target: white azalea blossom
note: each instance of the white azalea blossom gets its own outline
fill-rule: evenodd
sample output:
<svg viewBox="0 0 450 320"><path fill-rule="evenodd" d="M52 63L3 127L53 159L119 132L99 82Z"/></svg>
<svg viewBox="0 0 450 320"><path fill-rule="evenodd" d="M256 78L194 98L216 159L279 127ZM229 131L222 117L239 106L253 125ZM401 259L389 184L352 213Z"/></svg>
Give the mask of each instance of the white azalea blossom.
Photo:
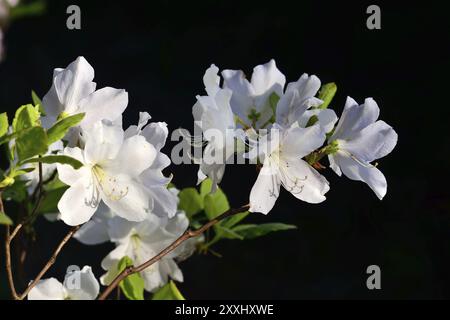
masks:
<svg viewBox="0 0 450 320"><path fill-rule="evenodd" d="M326 133L331 131L338 119L334 111L330 109L323 109L313 108L319 106L324 102L316 97L315 97L321 86L321 83L318 77L314 75L303 74L298 81L294 82L288 84L285 92L278 102L276 110L276 122L283 127L288 128L293 125L296 124L302 127L306 127L309 121L312 116L317 116L319 125L323 128Z"/></svg>
<svg viewBox="0 0 450 320"><path fill-rule="evenodd" d="M398 137L394 129L383 121L377 120L379 116L379 108L376 102L371 98L366 98L364 104L360 105L352 98L348 97L342 114L338 124L333 134L328 140L338 150L334 153L329 155L330 167L340 176L343 172L349 179L365 182L375 193L379 199L383 198L387 191L387 181L383 174L372 162L389 154L396 145Z"/></svg>
<svg viewBox="0 0 450 320"><path fill-rule="evenodd" d="M212 189L213 193L222 179L225 169L225 165L228 159L233 156L236 150L235 143L235 124L232 110L230 104L232 93L229 89L220 89L220 78L217 74L219 70L214 64L206 70L203 80L208 96L197 96L197 102L193 107L193 113L195 125L202 129L207 144L203 152L202 161L198 173L198 184L207 177L211 178L213 184Z"/></svg>
<svg viewBox="0 0 450 320"><path fill-rule="evenodd" d="M61 214L61 218L67 225L79 225L89 220L95 212L102 201L117 214L131 221L141 221L145 219L153 205L151 197L139 180L140 175L151 166L156 157L157 151L143 136L137 135L125 138L122 128L105 121L95 123L90 130L82 132L86 140L84 150L77 147L72 148L66 147L63 153L80 161L83 165L80 169L76 170L69 165L57 164L59 179L70 187L63 195L58 204L58 208Z"/></svg>
<svg viewBox="0 0 450 320"><path fill-rule="evenodd" d="M295 126L285 129L276 124L264 141L256 147L260 149L258 154L263 165L256 181L251 191L250 198L250 211L266 214L272 209L279 195L281 185L298 199L311 203L320 203L326 199L324 195L329 189L328 181L306 162L301 159L324 144L325 139L325 135L322 128L318 124L305 128Z"/></svg>
<svg viewBox="0 0 450 320"><path fill-rule="evenodd" d="M166 187L170 183L171 177L165 177L162 170L169 166L171 162L169 157L160 151L166 143L168 132L167 124L164 122L152 122L147 124L151 117L147 112L140 112L139 122L137 126L130 126L125 132L125 139L137 135L145 138L147 142L153 146L156 152L155 159L149 167L140 174L139 180L145 187L150 196L153 201L153 212L159 215L171 217L175 215L177 208L177 196Z"/></svg>
<svg viewBox="0 0 450 320"><path fill-rule="evenodd" d="M35 287L31 289L28 295L28 300L94 300L98 296L100 287L98 282L89 266L84 266L81 270L67 273L63 284L56 279L52 278L41 280L37 283Z"/></svg>
<svg viewBox="0 0 450 320"><path fill-rule="evenodd" d="M140 265L156 255L184 233L189 224L189 221L183 212L179 212L171 219L164 219L152 214L148 216L146 220L138 223L128 221L119 217L115 217L109 220L110 240L116 243L116 248L105 257L102 262L103 269L109 271L101 277L101 283L107 285L112 281L117 273L117 267L118 263L123 257L127 256L133 261L134 265ZM165 256L163 258L141 272L141 275L144 281L146 291L153 292L160 287L167 283L169 277L179 282L183 282L183 276L174 259L185 254L186 250L190 251L192 242L189 241L184 244Z"/></svg>
<svg viewBox="0 0 450 320"><path fill-rule="evenodd" d="M95 123L101 120L108 120L121 125L122 114L128 103L128 94L125 90L108 87L96 90L96 83L93 82L94 76L94 70L84 57L78 57L75 61L70 64L64 69L54 69L52 85L49 91L42 99L43 106L46 112L47 116L42 118L43 125L48 127L51 124L58 118L64 117L80 113L85 113L85 117L80 124L80 128L89 128ZM72 129L67 138L73 144L78 140L79 130Z"/></svg>
<svg viewBox="0 0 450 320"><path fill-rule="evenodd" d="M249 127L253 126L257 129L263 126L274 116L273 111L274 104L272 100L273 94L279 97L283 95L283 90L286 80L285 76L279 71L273 59L265 64L256 66L253 70L250 82L246 79L244 73L240 70L223 70L222 75L224 79L224 87L232 90L231 107L233 111L239 118L243 122Z"/></svg>

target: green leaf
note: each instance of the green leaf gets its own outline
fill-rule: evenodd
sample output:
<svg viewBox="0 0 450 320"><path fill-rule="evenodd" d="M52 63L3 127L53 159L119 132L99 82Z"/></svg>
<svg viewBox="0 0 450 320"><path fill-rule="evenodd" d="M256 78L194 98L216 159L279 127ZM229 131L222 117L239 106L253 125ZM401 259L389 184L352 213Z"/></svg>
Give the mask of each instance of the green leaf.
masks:
<svg viewBox="0 0 450 320"><path fill-rule="evenodd" d="M14 201L20 203L24 201L28 195L27 191L26 182L27 181L19 180L15 180L14 184L13 184L9 186L5 189L3 191L3 198L5 199Z"/></svg>
<svg viewBox="0 0 450 320"><path fill-rule="evenodd" d="M7 113L5 112L0 114L0 137L4 136L8 131L9 124L8 119Z"/></svg>
<svg viewBox="0 0 450 320"><path fill-rule="evenodd" d="M325 102L319 106L317 107L320 109L324 109L328 107L328 106L331 102L337 90L337 87L335 83L328 83L323 85L322 86L318 94L318 98Z"/></svg>
<svg viewBox="0 0 450 320"><path fill-rule="evenodd" d="M220 188L218 188L215 193L211 193L206 195L204 199L204 209L207 217L211 220L228 210L230 209L230 204L229 206L228 200L226 196Z"/></svg>
<svg viewBox="0 0 450 320"><path fill-rule="evenodd" d="M0 224L7 225L12 225L13 223L13 222L5 213L0 211Z"/></svg>
<svg viewBox="0 0 450 320"><path fill-rule="evenodd" d="M319 121L319 119L317 115L312 115L309 119L305 127L309 127L314 125L315 124Z"/></svg>
<svg viewBox="0 0 450 320"><path fill-rule="evenodd" d="M237 239L242 240L244 239L244 236L241 235L233 230L223 226L220 224L216 224L215 227L216 234L217 238Z"/></svg>
<svg viewBox="0 0 450 320"><path fill-rule="evenodd" d="M240 213L239 213L232 216L226 219L221 222L221 225L226 228L231 228L237 224L250 214L249 213L248 211Z"/></svg>
<svg viewBox="0 0 450 320"><path fill-rule="evenodd" d="M162 287L156 292L154 294L152 298L152 300L185 300L185 299L178 289L175 284L171 279L167 284Z"/></svg>
<svg viewBox="0 0 450 320"><path fill-rule="evenodd" d="M47 131L48 139L48 143L51 144L63 138L69 130L71 127L75 126L80 123L83 119L85 115L84 113L79 113L81 114L77 114L70 116L68 116L58 121Z"/></svg>
<svg viewBox="0 0 450 320"><path fill-rule="evenodd" d="M251 239L266 235L267 234L272 232L288 230L294 229L298 228L294 225L290 225L281 223L267 223L263 224L258 224L260 225L252 224L244 224L236 226L232 230L246 239Z"/></svg>
<svg viewBox="0 0 450 320"><path fill-rule="evenodd" d="M122 291L129 300L144 300L144 281L139 273L135 273L128 276L123 280L121 281L119 285ZM128 267L133 265L133 261L129 257L125 256L119 261L118 266L118 274L124 270Z"/></svg>
<svg viewBox="0 0 450 320"><path fill-rule="evenodd" d="M203 199L195 188L186 188L181 190L178 196L180 201L179 202L179 209L185 211L185 212L189 218L196 214L202 211L204 206Z"/></svg>
<svg viewBox="0 0 450 320"><path fill-rule="evenodd" d="M269 100L270 106L272 110L273 113L271 118L270 121L272 123L276 121L276 110L279 99L280 101L280 96L274 92L270 95Z"/></svg>
<svg viewBox="0 0 450 320"><path fill-rule="evenodd" d="M47 152L47 148L48 144L47 135L45 131L42 127L33 127L28 130L25 130L16 140L16 147L19 160L23 161L24 160L40 154L44 154Z"/></svg>
<svg viewBox="0 0 450 320"><path fill-rule="evenodd" d="M63 164L71 165L74 169L78 169L83 166L83 163L82 163L78 160L69 156L63 155L50 155L46 156L28 159L19 163L21 165L40 162L48 164L58 163Z"/></svg>
<svg viewBox="0 0 450 320"><path fill-rule="evenodd" d="M10 19L13 20L29 16L34 16L43 14L46 10L46 2L43 0L34 0L34 1L27 3L21 3L18 5L10 9Z"/></svg>
<svg viewBox="0 0 450 320"><path fill-rule="evenodd" d="M48 191L46 191L39 207L39 214L55 213L59 212L57 205L59 201L64 193L68 188L67 186L59 188Z"/></svg>
<svg viewBox="0 0 450 320"><path fill-rule="evenodd" d="M41 100L34 90L32 90L31 94L33 103L36 107L37 105L42 116L45 116L46 114L44 108L43 110L43 105Z"/></svg>
<svg viewBox="0 0 450 320"><path fill-rule="evenodd" d="M208 179L203 180L200 186L200 194L203 199L207 194L208 194L211 192L212 186L212 181L210 178L206 178Z"/></svg>
<svg viewBox="0 0 450 320"><path fill-rule="evenodd" d="M30 104L21 106L16 112L12 124L14 132L18 132L31 127L37 126L40 124L39 121L40 115L39 108Z"/></svg>

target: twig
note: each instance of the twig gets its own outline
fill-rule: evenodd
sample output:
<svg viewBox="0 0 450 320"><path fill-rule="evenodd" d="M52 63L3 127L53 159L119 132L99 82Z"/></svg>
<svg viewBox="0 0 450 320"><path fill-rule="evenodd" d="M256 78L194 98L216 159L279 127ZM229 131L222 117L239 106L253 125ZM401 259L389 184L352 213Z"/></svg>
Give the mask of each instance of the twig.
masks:
<svg viewBox="0 0 450 320"><path fill-rule="evenodd" d="M125 269L118 275L116 277L103 292L99 297L98 300L105 300L114 289L118 286L120 282L128 276L135 273L140 272L144 270L158 261L175 249L181 244L185 241L189 239L200 235L207 230L216 224L220 221L226 218L239 213L244 212L248 210L250 206L248 204L238 208L229 210L223 213L212 220L211 220L198 229L194 230L187 229L179 238L177 238L174 242L164 249L158 254L149 260L144 263L140 265L135 267L131 266Z"/></svg>
<svg viewBox="0 0 450 320"><path fill-rule="evenodd" d="M18 294L15 288L11 262L11 243L18 233L23 227L24 225L33 220L33 219L37 213L41 203L43 195L42 163L39 161L39 182L37 188L39 192L37 202L31 213L27 219L15 227L12 233L10 233L10 227L6 226L5 254L6 258L6 269L8 281L10 288L12 297L16 300L23 300L28 294L31 289L35 286L48 270L55 262L58 255L66 244L74 234L81 226L76 226L71 229L62 240L57 247L48 261L36 277L27 287L22 294ZM0 194L0 205L2 209L3 205L1 198L1 192Z"/></svg>
<svg viewBox="0 0 450 320"><path fill-rule="evenodd" d="M7 236L5 244L6 254L6 267L9 285L11 290L12 297L16 300L23 300L27 296L29 292L39 281L45 274L49 269L55 262L57 257L63 248L70 239L74 234L81 226L76 226L71 229L62 240L57 247L50 258L42 269L32 282L29 284L22 294L18 294L15 288L11 265L10 245L12 238L12 233L10 236L10 230L8 225L7 227Z"/></svg>

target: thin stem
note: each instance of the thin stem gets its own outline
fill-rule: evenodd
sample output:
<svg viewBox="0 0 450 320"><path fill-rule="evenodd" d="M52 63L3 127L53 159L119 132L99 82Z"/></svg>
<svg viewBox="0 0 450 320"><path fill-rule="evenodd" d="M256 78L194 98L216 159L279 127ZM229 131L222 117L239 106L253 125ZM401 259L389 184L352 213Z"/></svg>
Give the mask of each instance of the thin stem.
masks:
<svg viewBox="0 0 450 320"><path fill-rule="evenodd" d="M99 297L98 300L105 300L114 289L118 286L120 282L128 276L135 273L140 272L144 270L155 263L160 260L169 253L175 249L181 244L185 241L191 238L196 237L200 235L207 230L222 220L229 217L239 213L244 212L248 210L251 205L247 204L239 208L234 209L230 209L213 219L208 222L201 227L195 230L188 229L178 238L167 247L158 254L152 258L140 265L135 267L131 266L123 270L110 284L103 292Z"/></svg>
<svg viewBox="0 0 450 320"><path fill-rule="evenodd" d="M20 296L20 300L23 300L28 294L30 290L34 287L50 268L55 262L57 257L63 248L81 226L81 225L73 227L72 228L66 235L59 244L48 261L36 277L28 286L25 290Z"/></svg>

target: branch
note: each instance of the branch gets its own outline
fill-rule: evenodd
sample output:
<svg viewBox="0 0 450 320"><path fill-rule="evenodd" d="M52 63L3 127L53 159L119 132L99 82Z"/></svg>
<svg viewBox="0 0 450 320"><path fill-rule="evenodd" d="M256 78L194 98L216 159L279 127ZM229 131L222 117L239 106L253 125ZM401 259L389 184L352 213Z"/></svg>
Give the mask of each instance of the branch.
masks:
<svg viewBox="0 0 450 320"><path fill-rule="evenodd" d="M7 225L7 231L5 247L6 251L6 267L9 285L11 290L12 297L16 300L23 300L27 296L29 292L41 279L49 269L55 262L57 257L63 248L70 239L74 234L81 226L81 225L72 228L61 241L55 250L50 258L42 269L38 274L34 280L29 284L22 294L18 294L15 288L11 265L10 245L13 238L14 232L17 233L18 225L15 229L11 235L9 227Z"/></svg>
<svg viewBox="0 0 450 320"><path fill-rule="evenodd" d="M238 208L234 209L230 209L215 218L204 225L198 229L194 230L187 229L184 233L171 244L154 257L144 263L140 265L135 267L131 266L125 269L118 275L116 277L103 292L99 297L98 300L105 300L114 289L118 286L120 282L128 276L135 273L140 272L144 270L155 263L160 260L169 253L175 249L181 244L185 241L191 238L196 237L200 235L207 230L222 220L226 218L234 215L248 210L250 206L248 204Z"/></svg>
<svg viewBox="0 0 450 320"><path fill-rule="evenodd" d="M6 226L5 254L6 258L6 269L8 281L12 297L16 300L23 300L28 294L31 289L35 286L48 270L55 262L58 255L66 244L74 234L81 226L81 225L73 227L66 235L59 244L48 261L33 281L29 283L29 284L22 294L18 294L15 288L11 262L11 243L23 226L33 220L37 214L43 197L43 186L42 167L42 163L39 161L39 182L36 189L39 192L37 202L29 216L21 223L15 227L12 233L10 233L10 227ZM3 205L0 191L0 205L3 209Z"/></svg>

